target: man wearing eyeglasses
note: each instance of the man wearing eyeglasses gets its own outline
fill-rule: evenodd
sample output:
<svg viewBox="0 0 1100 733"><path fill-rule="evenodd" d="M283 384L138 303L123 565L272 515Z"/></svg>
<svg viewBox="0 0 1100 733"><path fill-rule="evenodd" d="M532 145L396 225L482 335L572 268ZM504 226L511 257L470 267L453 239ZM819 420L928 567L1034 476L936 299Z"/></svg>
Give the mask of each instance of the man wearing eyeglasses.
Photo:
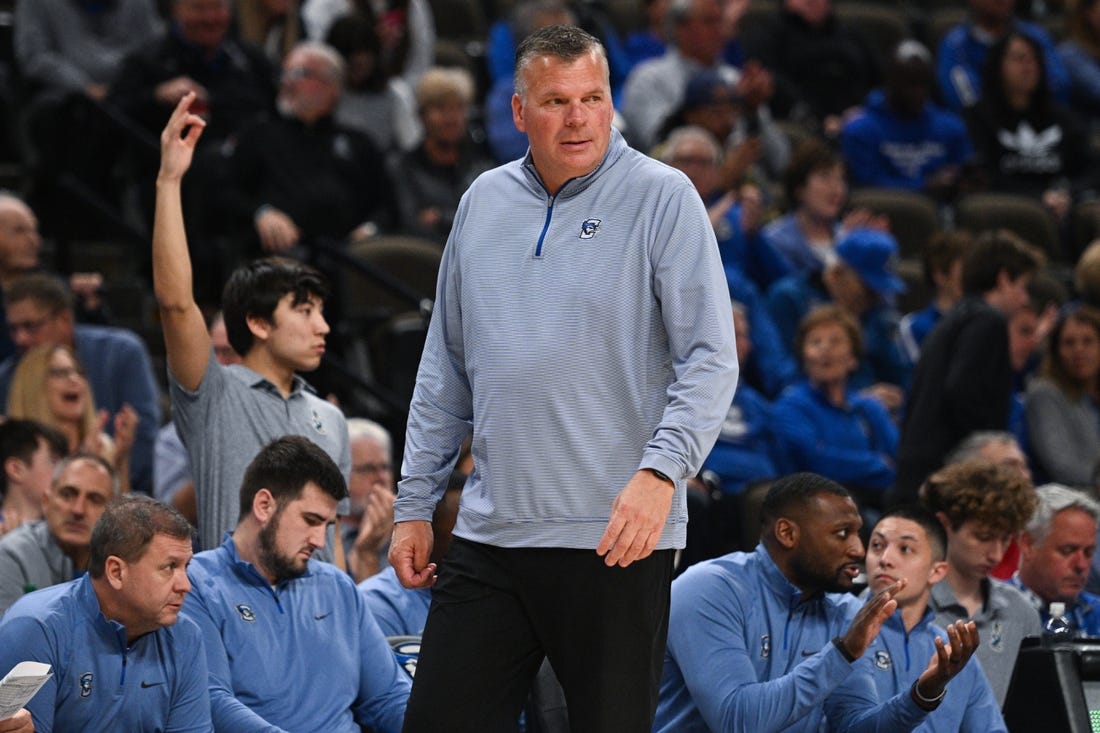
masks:
<svg viewBox="0 0 1100 733"><path fill-rule="evenodd" d="M244 228L250 224L261 251L272 254L294 254L319 236L337 241L364 238L394 221L396 206L382 156L365 134L342 127L333 117L343 89L344 61L334 49L321 43L305 42L292 49L284 62L277 100L278 116L258 121L242 131L228 153L229 185L225 201L231 218Z"/></svg>
<svg viewBox="0 0 1100 733"><path fill-rule="evenodd" d="M393 505L395 498L395 485L392 461L392 439L388 431L376 422L362 418L348 419L348 427L352 465L349 483L350 514L340 517L340 524L349 572L357 583L376 574L388 566L387 554L393 527Z"/></svg>
<svg viewBox="0 0 1100 733"><path fill-rule="evenodd" d="M73 294L63 281L49 274L36 273L17 278L4 292L6 325L16 348L16 354L0 363L0 410L5 410L11 378L20 356L34 346L51 343L65 345L74 351L83 366L97 406L113 415L128 404L137 412L139 420L136 430L130 464L130 486L137 491L148 493L152 488L153 449L160 418L159 395L147 347L136 333L122 328L77 323ZM107 431L112 431L113 421L108 420Z"/></svg>

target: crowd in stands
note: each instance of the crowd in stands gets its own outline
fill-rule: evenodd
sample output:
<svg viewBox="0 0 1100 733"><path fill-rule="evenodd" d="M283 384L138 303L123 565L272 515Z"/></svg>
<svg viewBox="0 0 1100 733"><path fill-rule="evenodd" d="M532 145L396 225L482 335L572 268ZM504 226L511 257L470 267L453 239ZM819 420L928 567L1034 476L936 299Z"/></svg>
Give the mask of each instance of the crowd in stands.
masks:
<svg viewBox="0 0 1100 733"><path fill-rule="evenodd" d="M299 658L314 594L330 593L358 648L377 659L383 636L419 636L431 592L403 590L387 562L407 405L370 395L376 382L412 380L417 361L361 354L366 326L352 314L354 290L387 287L399 271L347 276L363 248L405 237L442 252L466 188L483 172L527 154L527 137L515 127L513 63L517 45L539 27L580 24L605 45L618 130L629 145L684 173L707 208L728 285L741 376L717 442L689 490L690 532L676 572L657 731L748 729L771 722L922 725L930 692L949 691L935 730L998 730L1020 640L1039 633L1051 602L1065 602L1074 628L1100 637L1100 568L1092 566L1100 503L1100 0L1049 0L1037 10L1008 0L968 0L962 22L933 35L933 4L906 2L906 35L886 48L834 0L638 0L632 5L572 0L23 0L15 5L8 65L0 89L21 176L0 204L0 649L9 608L27 593L85 576L82 586L48 600L69 610L105 597L113 572L96 554L93 526L115 504L173 543L181 520L197 528L197 561L183 612L207 643L215 729L245 730L263 715L297 725L301 695L244 671ZM320 446L282 445L336 481L280 488L308 506L303 523L332 514L336 529L301 542L338 567L304 579L288 570L263 580L300 583L286 594L292 618L273 620L281 599L261 593L237 547L262 557L280 529L265 488L249 481L254 459L287 434L307 436ZM156 326L143 334L117 325L109 276L71 270L59 245L80 238L146 242L128 247L159 307ZM804 568L817 552L841 567L864 563L872 600L899 578L894 553L902 537L918 548L920 576L874 624L846 581ZM392 730L408 683L388 661L339 688L358 722ZM818 604L801 622L817 657L780 646L773 616L787 614L791 587ZM243 587L251 596L232 613L272 624L248 639L227 631L211 601ZM991 194L1039 218L974 228L965 217ZM440 563L471 459L464 455L435 519ZM935 212L931 236L907 246L909 209L862 195L887 193ZM440 11L467 3L486 22L481 39L458 38ZM702 646L725 634L771 638L770 649L725 648L714 658ZM975 655L936 665L935 633ZM343 658L310 689L326 695L351 662ZM173 508L158 520L157 509L116 499L144 493ZM825 546L830 517L845 524L844 545ZM357 382L335 379L333 363L365 371ZM895 679L875 675L879 653L894 661ZM844 687L840 672L859 663L859 683ZM525 716L535 719L545 702L534 696ZM26 630L29 607L10 623ZM262 633L286 646L262 647Z"/></svg>

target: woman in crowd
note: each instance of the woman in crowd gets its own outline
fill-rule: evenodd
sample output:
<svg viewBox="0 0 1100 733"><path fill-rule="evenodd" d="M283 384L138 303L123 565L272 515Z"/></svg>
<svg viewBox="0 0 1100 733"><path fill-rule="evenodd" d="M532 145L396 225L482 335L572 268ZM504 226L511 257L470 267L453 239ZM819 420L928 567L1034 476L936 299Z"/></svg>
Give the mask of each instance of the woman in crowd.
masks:
<svg viewBox="0 0 1100 733"><path fill-rule="evenodd" d="M898 431L880 402L851 389L848 378L858 367L862 345L859 325L852 316L837 306L827 305L811 310L801 322L796 336L796 348L806 379L787 388L773 406L773 429L777 442L784 472L811 471L835 480L858 494L861 506L882 507L882 493L892 485L895 477L894 460L898 443Z"/></svg>
<svg viewBox="0 0 1100 733"><path fill-rule="evenodd" d="M1077 487L1091 487L1095 485L1095 474L1100 458L1100 326L1100 310L1087 306L1078 306L1061 313L1050 334L1049 345L1041 367L1041 376L1030 381L1025 400L1025 413L1031 450L1047 480Z"/></svg>
<svg viewBox="0 0 1100 733"><path fill-rule="evenodd" d="M848 194L845 166L840 155L821 140L811 139L797 148L784 175L784 189L789 212L762 229L765 241L785 258L795 272L810 272L820 270L835 259L835 246L844 231L861 226L885 229L885 221L862 209L853 211L841 218Z"/></svg>
<svg viewBox="0 0 1100 733"><path fill-rule="evenodd" d="M1056 101L1049 87L1042 51L1037 41L1019 31L1012 31L990 48L984 72L982 98L967 114L967 123L990 190L1032 196L1042 201L1058 223L1064 222L1077 192L1088 186L1086 176L1089 156L1086 135L1078 119L1070 109Z"/></svg>
<svg viewBox="0 0 1100 733"><path fill-rule="evenodd" d="M8 397L8 417L37 420L58 430L66 438L69 453L88 452L98 454L114 466L120 479L123 493L129 490L129 460L138 418L136 411L127 404L116 414L113 422L114 440L102 431L110 415L104 410L96 411L93 395L83 370L74 353L64 345L44 344L31 349L21 358L14 371Z"/></svg>
<svg viewBox="0 0 1100 733"><path fill-rule="evenodd" d="M1070 76L1071 101L1074 107L1092 120L1100 120L1100 0L1071 0L1067 23L1067 39L1058 46L1058 53Z"/></svg>

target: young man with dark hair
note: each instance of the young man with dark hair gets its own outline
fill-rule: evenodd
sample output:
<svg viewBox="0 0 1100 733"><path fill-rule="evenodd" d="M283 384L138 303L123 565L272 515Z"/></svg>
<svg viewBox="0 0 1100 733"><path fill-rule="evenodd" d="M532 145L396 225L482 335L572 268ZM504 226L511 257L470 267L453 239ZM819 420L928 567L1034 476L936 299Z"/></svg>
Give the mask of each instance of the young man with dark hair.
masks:
<svg viewBox="0 0 1100 733"><path fill-rule="evenodd" d="M1035 250L1012 233L1002 230L984 233L964 257L962 275L964 299L929 333L914 371L898 448L895 502L912 501L924 480L942 465L947 452L975 430L1004 430L1008 427L1013 385L1008 335L1008 319L1028 302L1028 284L1042 262Z"/></svg>
<svg viewBox="0 0 1100 733"><path fill-rule="evenodd" d="M1011 586L992 577L991 573L1001 562L1015 535L1022 529L1038 503L1029 478L1016 467L992 463L988 459L965 461L947 466L931 476L920 489L920 502L942 522L947 538L947 566L945 581L933 586L929 602L936 615L936 623L946 625L960 619L975 621L982 641L977 653L998 703L1003 705L1022 638L1041 633L1038 616L1021 593Z"/></svg>
<svg viewBox="0 0 1100 733"><path fill-rule="evenodd" d="M191 587L185 570L191 558L191 525L175 510L146 496L129 495L109 505L91 533L89 573L75 580L28 595L9 609L0 623L0 668L7 670L20 661L31 660L51 664L53 675L27 705L37 731L128 730L167 730L199 733L211 730L210 705L206 689L207 671L200 633L193 623L177 618L184 599Z"/></svg>
<svg viewBox="0 0 1100 733"><path fill-rule="evenodd" d="M385 733L400 731L410 684L364 601L346 572L311 558L325 542L326 528L336 522L336 504L347 497L347 486L341 471L323 449L302 436L285 436L264 447L247 468L240 490L240 517L236 528L219 548L197 554L188 572L195 589L183 608L184 616L195 621L202 631L209 668L209 691L215 729L228 731L313 730L335 733L358 733L361 725Z"/></svg>
<svg viewBox="0 0 1100 733"><path fill-rule="evenodd" d="M815 474L800 473L781 478L771 486L761 509L762 540L753 553L737 552L692 566L673 583L669 634L655 731L662 733L697 733L736 730L818 731L827 718L830 730L911 730L937 709L952 678L963 668L978 642L973 624L959 624L948 630L949 645L939 644L923 671L910 675L905 685L886 698L877 693L872 677L880 648L873 646L884 622L894 613L909 581L903 577L885 584L863 605L850 592L865 555L859 533L862 521L851 495L837 483Z"/></svg>
<svg viewBox="0 0 1100 733"><path fill-rule="evenodd" d="M52 428L32 420L6 419L0 426L0 514L0 535L7 533L25 522L42 518L42 496L49 487L57 461L68 452L66 441L60 433Z"/></svg>
<svg viewBox="0 0 1100 733"><path fill-rule="evenodd" d="M337 463L346 478L351 470L346 422L339 409L315 395L297 372L317 369L323 355L329 327L322 313L328 288L315 270L292 260L271 258L255 261L234 271L225 287L222 303L229 342L242 358L242 364L222 367L214 356L205 323L192 292L192 275L180 199L181 180L191 164L192 154L206 123L189 109L195 94L186 94L178 104L162 136L161 166L157 181L157 202L153 242L154 287L160 310L166 345L173 416L190 456L196 493L201 548L215 548L237 519L239 487L247 465L270 440L286 435L305 435L322 447Z"/></svg>
<svg viewBox="0 0 1100 733"><path fill-rule="evenodd" d="M883 648L875 651L873 677L881 698L887 698L908 688L927 656L938 657L949 634L933 622L934 612L929 605L931 591L947 574L946 554L948 542L944 529L935 515L918 505L906 505L886 512L871 532L866 557L866 569L869 594L880 593L905 578L907 585L895 594L897 609L882 625L878 639ZM957 731L961 733L1007 733L998 703L978 661L968 662L960 656L960 668L944 700L915 731ZM956 619L949 626L957 630L965 622Z"/></svg>
<svg viewBox="0 0 1100 733"><path fill-rule="evenodd" d="M932 295L931 301L924 309L906 314L899 323L899 340L906 355L914 365L919 358L922 342L936 325L963 297L962 284L962 261L973 240L972 235L963 229L938 233L931 238L923 249L921 258L923 278Z"/></svg>

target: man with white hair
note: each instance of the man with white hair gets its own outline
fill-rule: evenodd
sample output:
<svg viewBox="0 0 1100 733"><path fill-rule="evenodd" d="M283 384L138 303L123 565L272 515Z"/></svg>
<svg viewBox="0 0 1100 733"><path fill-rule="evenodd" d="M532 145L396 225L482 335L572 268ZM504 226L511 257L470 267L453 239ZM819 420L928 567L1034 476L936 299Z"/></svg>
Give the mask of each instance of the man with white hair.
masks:
<svg viewBox="0 0 1100 733"><path fill-rule="evenodd" d="M1019 570L1012 582L1027 594L1039 610L1044 624L1049 618L1050 603L1057 602L1065 603L1065 615L1072 628L1089 636L1100 636L1100 597L1084 591L1090 568L1090 562L1097 545L1097 530L1100 517L1100 504L1079 491L1057 484L1047 484L1037 488L1039 505L1021 536L1021 561Z"/></svg>
<svg viewBox="0 0 1100 733"><path fill-rule="evenodd" d="M392 439L390 433L380 424L364 418L352 418L347 420L352 464L348 487L350 503L350 514L340 517L340 529L349 572L357 583L377 574L388 566L387 554L393 527L393 505L395 498L395 485L392 460Z"/></svg>
<svg viewBox="0 0 1100 733"><path fill-rule="evenodd" d="M279 116L257 122L243 130L228 153L231 184L226 200L230 215L240 222L250 222L261 249L268 254L285 253L318 237L334 239L363 238L390 224L394 216L393 190L379 152L364 134L342 127L332 118L341 94L345 69L343 59L328 45L306 41L293 48L284 61L277 102Z"/></svg>

